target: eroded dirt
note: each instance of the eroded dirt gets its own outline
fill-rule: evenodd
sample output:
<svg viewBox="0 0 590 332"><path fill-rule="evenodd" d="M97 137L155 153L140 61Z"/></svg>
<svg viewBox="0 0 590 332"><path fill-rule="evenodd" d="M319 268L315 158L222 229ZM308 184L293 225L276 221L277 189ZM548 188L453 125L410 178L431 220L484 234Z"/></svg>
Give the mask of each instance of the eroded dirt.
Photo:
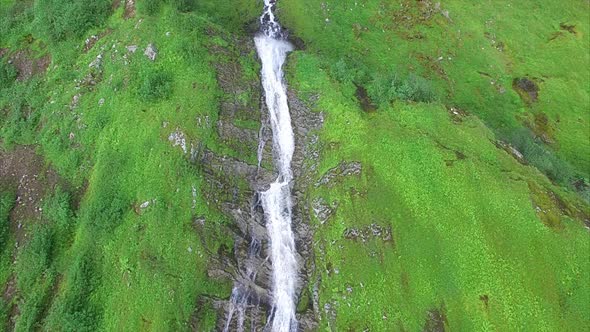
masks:
<svg viewBox="0 0 590 332"><path fill-rule="evenodd" d="M36 58L32 55L30 50L24 49L26 50L20 50L10 56L9 61L17 70L17 80L21 81L29 79L34 75L39 74L45 73L45 72L51 63L51 57L49 53L41 57Z"/></svg>
<svg viewBox="0 0 590 332"><path fill-rule="evenodd" d="M53 191L58 184L65 185L64 181L59 178L55 171L45 165L43 158L35 153L34 146L19 146L11 151L0 150L0 190L16 192L16 201L9 216L10 230L15 236L15 250L12 257L16 257L18 249L27 241L29 224L40 221L44 197ZM20 313L18 305L14 300L17 293L16 281L13 275L3 290L2 301L10 305L8 325L8 330L13 330L16 316Z"/></svg>
<svg viewBox="0 0 590 332"><path fill-rule="evenodd" d="M64 181L59 178L55 171L45 165L43 158L35 153L34 148L30 146L18 146L12 151L6 151L0 150L0 189L14 191L16 194L16 201L9 218L11 231L16 235L17 247L25 241L27 237L26 229L27 223L33 222L40 219L42 210L43 198L48 194L52 192L58 184L65 185Z"/></svg>

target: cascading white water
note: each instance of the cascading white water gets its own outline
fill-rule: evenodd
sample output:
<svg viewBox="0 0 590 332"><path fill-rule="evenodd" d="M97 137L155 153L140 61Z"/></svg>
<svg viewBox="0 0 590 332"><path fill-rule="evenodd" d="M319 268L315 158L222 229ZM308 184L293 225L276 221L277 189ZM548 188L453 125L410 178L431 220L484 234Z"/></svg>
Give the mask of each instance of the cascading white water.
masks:
<svg viewBox="0 0 590 332"><path fill-rule="evenodd" d="M297 331L297 322L295 314L295 306L297 275L297 266L294 236L291 226L292 217L291 182L293 178L291 166L295 145L282 69L288 52L293 50L292 45L284 40L280 25L276 22L273 12L274 0L265 0L265 6L264 13L261 18L262 33L255 37L255 42L258 54L262 64L261 74L266 104L268 108L273 136L273 150L276 164L279 173L278 177L265 192L260 193L270 241L273 283L272 288L273 307L269 323L272 331L279 332Z"/></svg>
<svg viewBox="0 0 590 332"><path fill-rule="evenodd" d="M258 193L259 202L264 211L264 216L270 241L270 257L272 265L272 309L265 330L269 329L275 332L293 332L297 330L297 321L295 313L296 305L297 266L294 236L291 226L292 216L291 185L293 178L291 163L295 147L293 129L287 99L286 88L284 84L282 67L286 59L287 53L293 49L291 44L285 40L283 31L275 18L273 10L276 0L265 0L264 12L260 19L262 32L254 38L258 55L262 64L261 76L273 137L273 150L278 176L266 191ZM243 332L246 313L254 304L253 314L257 314L259 299L250 298L255 294L243 282L237 281L234 286L223 332L229 332L232 319L237 313L235 331ZM260 253L260 241L252 237L246 260L243 265L247 282L255 283L257 268L253 265ZM258 166L260 167L264 148L263 129L261 129L261 139L258 149ZM255 316L250 316L251 330L255 329Z"/></svg>

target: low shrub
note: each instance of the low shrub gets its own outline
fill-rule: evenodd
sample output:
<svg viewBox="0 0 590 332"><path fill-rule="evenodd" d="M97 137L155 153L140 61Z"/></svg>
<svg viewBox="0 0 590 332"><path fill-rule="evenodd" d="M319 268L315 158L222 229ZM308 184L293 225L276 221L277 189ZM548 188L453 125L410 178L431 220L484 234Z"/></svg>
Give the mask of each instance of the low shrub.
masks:
<svg viewBox="0 0 590 332"><path fill-rule="evenodd" d="M160 11L163 1L161 0L146 0L137 3L138 10L143 14L149 15L152 16L156 14Z"/></svg>
<svg viewBox="0 0 590 332"><path fill-rule="evenodd" d="M148 15L153 16L159 13L161 9L164 4L169 4L173 6L177 10L181 12L190 12L196 9L197 4L197 0L147 0L138 3L139 11L144 14Z"/></svg>
<svg viewBox="0 0 590 332"><path fill-rule="evenodd" d="M389 73L387 74L375 74L368 85L367 90L372 101L377 104L387 104L397 100L420 102L432 102L436 100L436 95L432 84L427 80L419 76L411 75L406 78L402 78L396 73Z"/></svg>
<svg viewBox="0 0 590 332"><path fill-rule="evenodd" d="M77 38L81 37L90 29L104 24L111 11L111 1L107 0L39 0L35 2L34 12L36 28L40 35L51 41L60 41L72 38Z"/></svg>
<svg viewBox="0 0 590 332"><path fill-rule="evenodd" d="M344 59L341 59L331 65L330 70L332 77L343 83L354 83L355 85L365 87L372 102L377 105L389 104L394 101L398 100L418 102L432 102L436 100L436 94L431 82L422 77L412 74L404 78L396 72L380 73L368 75L366 67L362 62Z"/></svg>
<svg viewBox="0 0 590 332"><path fill-rule="evenodd" d="M571 186L572 180L576 177L576 173L571 165L556 156L552 151L548 149L540 139L534 136L533 132L527 128L523 127L512 131L507 135L506 140L523 155L527 162L534 166L547 176L551 180L562 185Z"/></svg>
<svg viewBox="0 0 590 332"><path fill-rule="evenodd" d="M10 7L0 10L0 35L7 40L9 39L16 40L25 36L30 32L27 25L34 19L32 1L14 1ZM8 5L0 5L1 6L10 6Z"/></svg>
<svg viewBox="0 0 590 332"><path fill-rule="evenodd" d="M44 311L47 306L50 299L51 292L50 292L54 279L53 275L48 275L46 279L36 284L32 290L27 294L19 304L19 315L15 325L15 331L31 331L36 330L37 325L42 317Z"/></svg>

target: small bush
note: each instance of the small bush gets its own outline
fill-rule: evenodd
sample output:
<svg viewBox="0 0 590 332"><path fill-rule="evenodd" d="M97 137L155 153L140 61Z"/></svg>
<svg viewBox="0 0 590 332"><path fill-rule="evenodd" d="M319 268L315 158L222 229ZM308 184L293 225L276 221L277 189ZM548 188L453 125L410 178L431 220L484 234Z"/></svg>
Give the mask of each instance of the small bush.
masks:
<svg viewBox="0 0 590 332"><path fill-rule="evenodd" d="M27 26L33 19L33 10L31 1L14 1L13 5L3 11L0 11L0 36L9 39L16 40L25 36L28 32ZM0 5L1 6L7 6L5 5Z"/></svg>
<svg viewBox="0 0 590 332"><path fill-rule="evenodd" d="M60 41L72 38L78 38L83 36L89 29L102 25L106 20L110 14L111 8L111 2L108 0L78 0L74 1L68 0L36 0L34 11L36 27L41 35L51 41Z"/></svg>
<svg viewBox="0 0 590 332"><path fill-rule="evenodd" d="M173 80L171 75L161 70L155 70L157 71L152 71L145 74L141 83L138 90L140 97L148 101L155 101L163 99L167 99L172 93L172 84Z"/></svg>
<svg viewBox="0 0 590 332"><path fill-rule="evenodd" d="M0 120L3 120L3 124L0 128L0 137L4 142L5 146L11 146L15 144L30 144L34 142L35 132L39 121L40 113L37 112L28 105L16 105L8 108L7 116Z"/></svg>
<svg viewBox="0 0 590 332"><path fill-rule="evenodd" d="M430 82L423 78L415 75L411 75L405 79L400 78L399 74L393 73L387 74L379 74L375 75L369 84L367 90L372 101L377 104L387 104L396 100L400 100L418 102L432 102L436 100L436 95Z"/></svg>
<svg viewBox="0 0 590 332"><path fill-rule="evenodd" d="M153 16L159 13L163 5L167 3L171 5L176 9L181 12L189 12L195 10L197 4L196 0L146 0L139 3L138 4L140 12L147 15Z"/></svg>
<svg viewBox="0 0 590 332"><path fill-rule="evenodd" d="M570 186L572 181L575 176L575 172L571 165L556 156L552 151L545 147L544 143L539 139L535 137L530 129L522 127L516 130L507 135L507 141L523 155L527 162L534 166L547 176L551 180L560 184Z"/></svg>
<svg viewBox="0 0 590 332"><path fill-rule="evenodd" d="M400 93L399 99L425 103L432 102L436 100L436 95L433 87L431 83L426 79L419 76L414 75L410 75L408 79L402 86Z"/></svg>
<svg viewBox="0 0 590 332"><path fill-rule="evenodd" d="M343 59L341 59L333 64L330 69L333 77L337 80L344 83L347 82L351 82L359 85L363 85L367 83L368 77L365 66L361 63Z"/></svg>
<svg viewBox="0 0 590 332"><path fill-rule="evenodd" d="M43 312L48 304L50 297L50 288L54 281L53 275L48 275L48 278L36 284L33 289L28 292L23 298L24 301L19 303L19 314L18 319L15 325L15 331L33 331L41 318Z"/></svg>

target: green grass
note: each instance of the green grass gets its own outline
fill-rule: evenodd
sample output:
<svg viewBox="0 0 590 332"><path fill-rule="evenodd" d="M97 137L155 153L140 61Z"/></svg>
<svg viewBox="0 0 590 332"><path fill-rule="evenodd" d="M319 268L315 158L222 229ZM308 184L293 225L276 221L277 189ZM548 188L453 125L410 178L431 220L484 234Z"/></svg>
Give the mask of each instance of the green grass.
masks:
<svg viewBox="0 0 590 332"><path fill-rule="evenodd" d="M319 176L342 161L360 161L363 165L363 176L340 179L334 187L307 187L310 202L320 197L330 204L335 201L338 207L334 216L324 224L315 221L315 253L321 309L327 304L337 312L336 319L322 311L321 330L420 330L426 325L427 311L438 309L444 311L450 330L575 330L590 325L587 315L590 291L585 282L590 276L589 245L583 223L559 212L556 202L549 200L546 209L556 211L556 225L548 228L536 213L532 202L541 200L545 192L552 192L587 214L589 207L576 196L553 185L540 173L530 166L524 166L494 145L494 135L474 115L454 124L448 111L440 104L409 103L397 102L374 113L363 113L351 95L351 90L331 80L318 57L307 52L297 52L289 58L289 82L304 96L316 94L320 97L314 109L325 113L325 121L320 136L323 145ZM370 238L366 243L345 239L344 234L347 229L361 229L374 223L393 230L393 242Z"/></svg>
<svg viewBox="0 0 590 332"><path fill-rule="evenodd" d="M13 250L14 242L13 237L10 233L9 214L15 203L15 193L8 191L4 191L9 189L7 188L1 188L0 193L0 285L6 285L10 278L12 272ZM6 303L3 299L0 303L0 331L4 331L6 322L8 321L9 309L10 303Z"/></svg>
<svg viewBox="0 0 590 332"><path fill-rule="evenodd" d="M106 21L90 25L87 33L82 29L52 37L37 33L35 22L31 23L32 7L24 6L24 15L8 22L3 19L1 47L9 47L11 52L30 45L20 37L32 33L41 55L50 53L53 61L46 74L25 82L10 83L0 96L0 109L7 109L7 113L0 113L1 139L7 147L17 144L38 144L40 152L57 172L70 182L73 190L85 190L78 210L71 206L71 193L60 190L45 199L43 225L31 232L36 235L20 254L16 270L21 300L16 330L28 330L40 327L45 330L79 331L104 330L186 330L200 295L228 297L231 291L229 283L210 280L206 274L209 256L192 224L195 216L205 216L209 250L215 252L220 245L232 247L232 239L219 230L228 220L207 205L202 197L203 178L198 167L192 166L180 147L173 147L167 137L178 129L185 134L188 147L202 145L221 150L214 130L221 96L212 65L217 59L209 53L207 31L237 31L253 17L242 14L232 6L224 5L217 12L211 3L199 2L197 12L179 13L166 3L162 5L157 15L123 20L123 7L113 12ZM215 311L207 304L199 310L200 328L211 330L215 323ZM83 54L84 38L93 34L103 36L89 52ZM148 43L153 43L159 51L156 61L150 61L142 53ZM88 67L101 54L103 59L99 67ZM15 8L3 3L3 16ZM126 51L127 45L138 45L137 53ZM43 239L51 239L52 248L46 248ZM2 285L7 281L3 273L9 269L2 269ZM69 22L64 28L74 28ZM197 194L194 204L193 189Z"/></svg>
<svg viewBox="0 0 590 332"><path fill-rule="evenodd" d="M580 221L590 210L566 183L590 169L588 99L588 4L580 0L563 5L536 1L476 3L455 0L442 4L452 22L439 12L424 20L418 2L342 1L334 2L280 0L280 18L308 47L288 58L288 82L304 101L319 96L312 109L325 113L318 177L344 160L362 162L362 176L338 179L333 187L307 187L305 206L319 198L339 204L335 214L325 225L313 219L316 274L308 286L310 294L319 277L320 330L422 330L430 310L444 311L450 330L577 330L590 326L587 314L590 300L587 232ZM22 82L13 82L14 70L4 59L0 65L0 140L6 149L18 144L35 144L48 163L71 185L45 196L42 217L32 223L31 238L17 254L17 265L12 265L14 239L0 228L0 286L14 274L19 288L17 330L77 331L112 330L186 330L196 309L199 330L214 330L217 312L199 296L229 298L231 284L206 277L212 253L231 251L233 238L224 230L229 220L207 204L203 196L227 197L205 181L200 166L192 164L180 146L173 147L168 137L177 130L184 133L188 149L200 147L256 164L256 149L238 149L243 142L222 142L216 129L221 101L235 101L241 108L232 119L234 126L257 131L260 125L248 111L257 105L257 84L235 95L223 93L217 81L214 64L237 64L241 82L257 83L259 67L254 53L242 54L234 39L249 30L260 10L257 1L157 1L151 10L140 0L136 18L123 20L123 8L98 10L98 16L72 15L72 8L57 13L64 16L62 30L44 30L42 16L56 13L36 11L32 1L0 1L0 48L9 48L8 55L27 48L35 59L49 54L52 60L47 72ZM375 224L392 229L393 241L370 238L366 243L345 239L344 231ZM541 79L539 101L529 105L510 87L514 78L525 76ZM523 166L494 144L498 138L517 143L534 166ZM365 88L378 109L372 113L361 112L356 95L356 84ZM0 189L0 225L4 227L15 197ZM156 62L149 61L142 53L150 42L159 50ZM473 114L457 120L446 110L452 106ZM102 38L86 53L84 39L94 34ZM204 231L198 235L192 220L205 217ZM529 133L547 134L554 143L546 144ZM0 324L9 317L6 304L0 306ZM323 310L328 303L337 313L335 320ZM58 0L36 2L56 6L69 6ZM559 26L563 23L576 26L574 35ZM572 172L560 181L554 170ZM247 187L244 179L230 179L238 187ZM126 50L131 44L139 46L135 54ZM299 307L304 309L310 298L305 295ZM100 54L101 65L90 68ZM522 136L523 124L532 127Z"/></svg>
<svg viewBox="0 0 590 332"><path fill-rule="evenodd" d="M319 55L324 68L343 59L364 65L368 75L393 71L404 75L411 73L425 77L442 90L441 99L446 104L477 115L497 134L506 138L535 115L545 114L548 119L547 128L535 128L538 135L547 134L553 142L548 148L572 166L579 177L588 179L590 168L589 116L590 90L587 83L590 72L590 57L588 53L588 36L590 32L590 12L587 2L579 0L564 5L549 1L501 1L493 4L486 2L445 1L437 11L433 2L397 1L339 1L335 2L286 0L279 2L281 20L296 35L305 41L309 51ZM511 87L513 79L526 76L540 79L539 101L528 106ZM575 34L561 28L562 24L575 26ZM444 16L441 10L448 11L450 20Z"/></svg>

